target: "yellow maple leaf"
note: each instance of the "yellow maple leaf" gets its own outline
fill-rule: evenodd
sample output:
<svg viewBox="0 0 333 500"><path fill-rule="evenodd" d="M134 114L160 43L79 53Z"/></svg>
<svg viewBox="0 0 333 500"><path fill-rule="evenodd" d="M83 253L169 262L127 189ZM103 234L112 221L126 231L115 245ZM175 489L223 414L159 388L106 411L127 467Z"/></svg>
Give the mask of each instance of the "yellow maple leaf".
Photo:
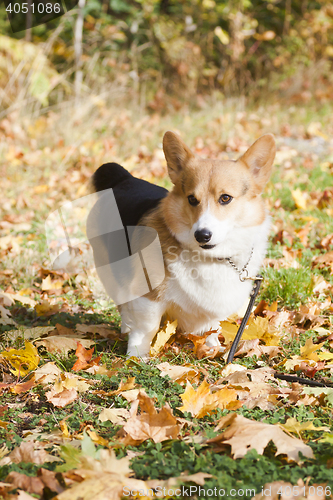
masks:
<svg viewBox="0 0 333 500"><path fill-rule="evenodd" d="M1 351L0 356L8 360L12 367L11 371L14 375L19 376L19 375L24 376L28 374L31 371L37 368L40 359L37 350L37 348L31 343L27 341L25 343L25 349L11 349L8 351Z"/></svg>
<svg viewBox="0 0 333 500"><path fill-rule="evenodd" d="M285 424L279 424L279 426L288 432L295 433L300 437L300 434L305 431L317 431L321 430L330 431L329 427L322 426L318 427L314 426L313 421L299 422L293 417L292 418L288 418Z"/></svg>
<svg viewBox="0 0 333 500"><path fill-rule="evenodd" d="M237 400L237 392L235 389L231 389L227 387L226 387L219 390L212 394L215 398L217 404L217 408L224 409L228 408L229 409L238 409L242 404L241 402Z"/></svg>
<svg viewBox="0 0 333 500"><path fill-rule="evenodd" d="M175 334L177 325L177 321L176 319L173 323L167 322L166 326L157 333L154 340L153 339L152 345L150 351L150 356L156 356L163 348L166 343L171 337L171 336Z"/></svg>
<svg viewBox="0 0 333 500"><path fill-rule="evenodd" d="M194 417L200 418L204 416L208 413L216 408L216 401L210 392L210 387L208 383L204 380L196 391L191 384L187 380L186 390L181 396L184 405L179 408L182 412L187 412L191 413Z"/></svg>
<svg viewBox="0 0 333 500"><path fill-rule="evenodd" d="M307 203L306 194L303 192L298 188L296 190L292 190L291 193L294 201L298 209L299 208L305 210L306 210L307 206Z"/></svg>
<svg viewBox="0 0 333 500"><path fill-rule="evenodd" d="M268 318L258 317L251 317L249 321L248 325L244 331L242 338L244 340L261 339L266 345L271 346L275 346L279 345L281 335L277 331L277 330L274 326L270 324ZM220 325L222 329L222 334L227 342L233 341L238 330L239 325L234 322L222 321Z"/></svg>
<svg viewBox="0 0 333 500"><path fill-rule="evenodd" d="M225 342L228 343L233 341L235 337L239 327L239 325L233 321L232 321L224 320L226 321L221 321L220 324L222 330L222 334L225 338ZM243 335L243 339L244 337L245 333L244 331Z"/></svg>
<svg viewBox="0 0 333 500"><path fill-rule="evenodd" d="M36 304L35 307L36 312L38 317L43 316L48 316L54 314L58 312L60 308L59 304L55 304L51 305L48 301L44 300L43 300L41 304Z"/></svg>
<svg viewBox="0 0 333 500"><path fill-rule="evenodd" d="M312 340L312 338L308 338L306 341L305 345L300 347L300 358L303 359L307 359L315 361L319 361L319 359L320 359L318 355L315 351L316 351L321 348L324 344L324 342L319 344L314 344Z"/></svg>
<svg viewBox="0 0 333 500"><path fill-rule="evenodd" d="M233 389L224 388L211 394L210 385L204 380L196 391L191 384L187 381L186 391L181 396L184 405L178 409L189 412L194 416L198 418L202 418L207 414L218 408L225 409L230 403L234 403L237 399L237 392Z"/></svg>
<svg viewBox="0 0 333 500"><path fill-rule="evenodd" d="M61 289L63 285L64 281L62 280L56 280L52 281L50 275L47 276L47 277L42 280L42 290L45 291L57 289Z"/></svg>
<svg viewBox="0 0 333 500"><path fill-rule="evenodd" d="M329 352L321 352L323 353L319 353L318 356L321 361L328 360L332 360L333 358L333 353Z"/></svg>

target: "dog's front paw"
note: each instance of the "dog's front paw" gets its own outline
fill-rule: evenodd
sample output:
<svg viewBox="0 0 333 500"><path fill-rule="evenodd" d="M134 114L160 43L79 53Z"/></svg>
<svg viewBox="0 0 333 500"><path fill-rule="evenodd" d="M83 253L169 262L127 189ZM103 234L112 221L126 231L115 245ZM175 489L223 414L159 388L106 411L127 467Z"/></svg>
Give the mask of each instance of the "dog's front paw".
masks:
<svg viewBox="0 0 333 500"><path fill-rule="evenodd" d="M212 333L206 338L205 345L211 348L213 348L218 347L224 350L221 345L219 339L218 340L219 332L217 331Z"/></svg>

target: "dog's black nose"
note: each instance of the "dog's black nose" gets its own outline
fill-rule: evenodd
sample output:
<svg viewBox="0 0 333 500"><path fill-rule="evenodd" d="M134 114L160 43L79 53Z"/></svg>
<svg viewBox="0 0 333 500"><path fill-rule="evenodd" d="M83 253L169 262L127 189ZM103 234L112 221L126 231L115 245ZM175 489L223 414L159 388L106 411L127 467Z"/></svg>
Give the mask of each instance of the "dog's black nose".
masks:
<svg viewBox="0 0 333 500"><path fill-rule="evenodd" d="M208 230L210 229L205 228L195 231L194 235L196 240L200 243L207 243L211 240L212 234L212 232Z"/></svg>

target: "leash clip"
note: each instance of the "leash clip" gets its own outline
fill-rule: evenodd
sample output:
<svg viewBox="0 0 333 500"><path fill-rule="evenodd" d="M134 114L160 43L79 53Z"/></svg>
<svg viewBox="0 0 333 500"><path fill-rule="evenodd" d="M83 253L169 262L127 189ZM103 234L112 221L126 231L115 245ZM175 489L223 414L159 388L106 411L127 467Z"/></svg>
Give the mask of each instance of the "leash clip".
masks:
<svg viewBox="0 0 333 500"><path fill-rule="evenodd" d="M263 277L259 275L255 276L248 276L248 274L247 270L245 270L247 274L245 277L240 276L239 278L241 282L244 282L245 280L262 281L263 279Z"/></svg>
<svg viewBox="0 0 333 500"><path fill-rule="evenodd" d="M246 269L242 269L239 274L239 278L241 282L244 282L245 280L252 279L252 278L248 276L248 270Z"/></svg>

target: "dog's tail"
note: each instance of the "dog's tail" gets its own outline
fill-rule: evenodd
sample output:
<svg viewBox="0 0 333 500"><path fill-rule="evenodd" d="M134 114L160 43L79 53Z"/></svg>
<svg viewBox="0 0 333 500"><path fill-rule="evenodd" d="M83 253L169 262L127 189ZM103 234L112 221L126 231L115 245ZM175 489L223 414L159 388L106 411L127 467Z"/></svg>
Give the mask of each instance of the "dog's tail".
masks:
<svg viewBox="0 0 333 500"><path fill-rule="evenodd" d="M91 179L91 185L92 191L97 192L116 187L120 183L132 177L130 173L117 163L106 163L99 167L93 175Z"/></svg>

